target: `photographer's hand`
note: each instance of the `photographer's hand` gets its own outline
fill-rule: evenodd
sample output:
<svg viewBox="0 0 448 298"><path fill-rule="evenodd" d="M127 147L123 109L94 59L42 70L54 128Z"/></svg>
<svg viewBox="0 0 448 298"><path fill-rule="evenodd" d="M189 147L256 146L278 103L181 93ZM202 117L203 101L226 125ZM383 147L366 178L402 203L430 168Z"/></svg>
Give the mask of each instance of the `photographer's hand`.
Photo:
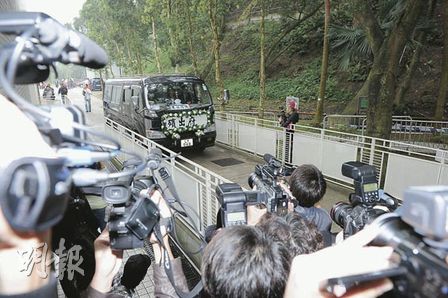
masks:
<svg viewBox="0 0 448 298"><path fill-rule="evenodd" d="M281 187L284 192L288 195L290 200L289 199L288 206L288 212L293 212L294 210L294 205L292 202L292 200L297 200L291 192L289 186L286 181L282 180L279 180L277 183L277 185Z"/></svg>
<svg viewBox="0 0 448 298"><path fill-rule="evenodd" d="M255 226L260 220L263 215L267 213L267 209L264 205L260 204L258 205L248 205L247 208L247 224L253 226Z"/></svg>
<svg viewBox="0 0 448 298"><path fill-rule="evenodd" d="M390 259L394 250L389 247L364 247L378 235L379 231L377 227L368 226L358 233L337 245L324 249L312 254L306 255L300 255L294 258L291 269L284 297L325 297L329 294L320 291L319 286L328 279L332 278L378 271L390 268ZM376 297L392 289L393 286L390 280L384 279L365 287L357 287L347 293L344 297ZM321 268L325 265L325 269Z"/></svg>
<svg viewBox="0 0 448 298"><path fill-rule="evenodd" d="M106 227L94 242L95 252L95 273L91 282L90 286L97 291L103 293L108 293L111 289L114 276L117 274L121 266L123 259L123 251L113 250L110 245L109 232L108 225Z"/></svg>
<svg viewBox="0 0 448 298"><path fill-rule="evenodd" d="M167 203L162 194L159 190L154 190L150 197L150 198L157 206L159 210L160 218L162 220L166 220L171 218L172 217L172 213L170 208ZM161 226L160 224L160 231L163 238L167 233L167 226L162 224ZM154 244L158 242L156 237L154 233L152 233L150 237L150 243Z"/></svg>

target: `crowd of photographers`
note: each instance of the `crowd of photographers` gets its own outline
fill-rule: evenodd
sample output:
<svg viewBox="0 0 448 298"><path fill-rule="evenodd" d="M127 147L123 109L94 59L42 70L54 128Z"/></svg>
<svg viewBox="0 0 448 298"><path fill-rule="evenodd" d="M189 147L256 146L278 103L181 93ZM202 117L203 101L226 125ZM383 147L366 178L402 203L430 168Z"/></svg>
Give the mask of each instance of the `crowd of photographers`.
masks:
<svg viewBox="0 0 448 298"><path fill-rule="evenodd" d="M319 282L342 273L354 273L386 267L393 250L389 248L364 247L374 235L368 229L337 246L321 249L325 246L324 238L316 225L297 212L292 212L283 217L270 213L260 206L252 206L247 210L256 225L227 227L217 231L205 250L203 258L202 277L204 288L203 295L214 297L278 297L283 296L287 287L286 296L295 297L300 293L315 295L319 293ZM51 249L44 250L41 244L51 244L51 230L24 233L13 230L0 211L0 292L1 296L40 297L50 297L56 295L56 278L50 269ZM3 145L0 168L4 169L13 160L25 156L51 158L54 153L42 138L33 123L3 97L0 102L2 114L0 128L2 139L9 141ZM96 269L84 268L93 272L85 294L91 297L113 297L119 295L111 293L114 278L122 265L122 252L111 250L107 228L94 241L94 264L86 262L83 266L92 266ZM150 240L157 260L154 269L155 295L159 297L173 297L178 296L161 265L163 250L170 250L166 232L163 232L163 242L159 243L153 234ZM316 178L306 182L310 185L291 187L292 192L298 197L297 189L311 185L315 189L301 190L310 193L317 193L317 202L324 194L325 183L317 169L310 167L310 171L316 174ZM32 248L47 256L41 256L28 276L22 270L23 260L18 252ZM173 273L177 290L188 291L179 260L175 260L170 252L169 257L173 260ZM170 217L172 213L166 202L158 191L150 196L159 207L161 218ZM390 284L380 284L372 293L377 294L390 288ZM42 268L47 269L48 275L45 279L39 273ZM343 266L337 265L348 258L352 259ZM15 138L11 135L19 133L27 137ZM306 207L313 208L313 202L307 202ZM7 127L15 126L14 132ZM73 226L82 224L73 222ZM69 240L71 235L65 235Z"/></svg>

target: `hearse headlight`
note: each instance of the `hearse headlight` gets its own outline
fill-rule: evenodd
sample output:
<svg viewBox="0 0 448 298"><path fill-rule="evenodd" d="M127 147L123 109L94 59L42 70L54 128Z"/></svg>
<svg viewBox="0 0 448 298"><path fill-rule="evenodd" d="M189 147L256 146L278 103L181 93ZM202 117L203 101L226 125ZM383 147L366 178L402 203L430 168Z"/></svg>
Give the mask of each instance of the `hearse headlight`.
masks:
<svg viewBox="0 0 448 298"><path fill-rule="evenodd" d="M144 115L150 118L158 118L158 117L157 113L153 110L146 109L144 113L146 114Z"/></svg>
<svg viewBox="0 0 448 298"><path fill-rule="evenodd" d="M216 131L216 126L213 122L213 124L211 124L204 129L204 132L211 132Z"/></svg>

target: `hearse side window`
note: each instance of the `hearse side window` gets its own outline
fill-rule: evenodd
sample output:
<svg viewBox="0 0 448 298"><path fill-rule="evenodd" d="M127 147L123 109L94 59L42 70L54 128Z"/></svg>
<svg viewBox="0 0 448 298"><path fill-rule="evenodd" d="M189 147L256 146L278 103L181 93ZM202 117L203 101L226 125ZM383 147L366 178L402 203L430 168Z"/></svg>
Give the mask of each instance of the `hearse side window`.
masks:
<svg viewBox="0 0 448 298"><path fill-rule="evenodd" d="M120 104L121 94L121 86L113 86L112 95L112 103L118 105Z"/></svg>
<svg viewBox="0 0 448 298"><path fill-rule="evenodd" d="M137 96L138 98L138 107L141 107L141 98L140 100L141 87L139 86L132 86L132 96Z"/></svg>
<svg viewBox="0 0 448 298"><path fill-rule="evenodd" d="M130 103L132 91L130 87L131 86L125 86L124 89L123 99L123 103L127 105Z"/></svg>
<svg viewBox="0 0 448 298"><path fill-rule="evenodd" d="M107 87L106 85L105 91L105 95L104 97L105 101L109 102L111 101L112 93L112 86L108 85Z"/></svg>

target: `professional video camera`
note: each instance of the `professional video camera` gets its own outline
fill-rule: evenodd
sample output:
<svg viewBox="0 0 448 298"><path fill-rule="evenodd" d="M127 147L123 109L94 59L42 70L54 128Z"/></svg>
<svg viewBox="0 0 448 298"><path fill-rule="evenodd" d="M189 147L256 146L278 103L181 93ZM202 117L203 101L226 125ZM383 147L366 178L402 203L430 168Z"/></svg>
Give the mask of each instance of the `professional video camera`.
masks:
<svg viewBox="0 0 448 298"><path fill-rule="evenodd" d="M150 176L141 176L134 179L131 185L121 182L117 182L104 187L102 196L106 202L112 205L109 217L109 234L111 247L115 249L127 249L143 247L144 241L152 231L154 227L159 221L159 212L156 204L144 195L140 195L140 192L145 189L149 191L155 186L154 179Z"/></svg>
<svg viewBox="0 0 448 298"><path fill-rule="evenodd" d="M274 212L278 214L283 214L287 213L288 207L288 203L291 199L278 184L280 178L291 175L293 168L282 164L270 154L264 154L265 164L260 164L255 166L255 171L249 176L248 181L249 186L257 189L252 191L244 191L237 183L229 183L221 184L216 187L216 196L221 206L220 211L221 222L222 226L240 225L247 224L247 218L246 205L253 205L262 204L266 206L268 212Z"/></svg>
<svg viewBox="0 0 448 298"><path fill-rule="evenodd" d="M343 288L347 289L362 282L390 277L394 284L394 297L448 297L448 267L446 260L448 253L448 230L447 226L448 220L448 186L430 186L428 187L410 187L404 194L403 205L396 210L396 212L383 214L371 223L380 229L380 233L370 244L377 246L391 246L400 258L395 267L383 271L332 279L327 282L325 289L331 292L337 287L339 289Z"/></svg>
<svg viewBox="0 0 448 298"><path fill-rule="evenodd" d="M380 194L376 177L376 171L375 167L361 162L351 161L343 164L341 171L344 176L354 179L354 183L355 193L350 194L349 203L341 202L336 203L330 211L330 215L334 222L335 222L344 229L344 238L354 234L362 229L368 223L383 213L395 210L398 205L398 201L394 198L386 194Z"/></svg>

